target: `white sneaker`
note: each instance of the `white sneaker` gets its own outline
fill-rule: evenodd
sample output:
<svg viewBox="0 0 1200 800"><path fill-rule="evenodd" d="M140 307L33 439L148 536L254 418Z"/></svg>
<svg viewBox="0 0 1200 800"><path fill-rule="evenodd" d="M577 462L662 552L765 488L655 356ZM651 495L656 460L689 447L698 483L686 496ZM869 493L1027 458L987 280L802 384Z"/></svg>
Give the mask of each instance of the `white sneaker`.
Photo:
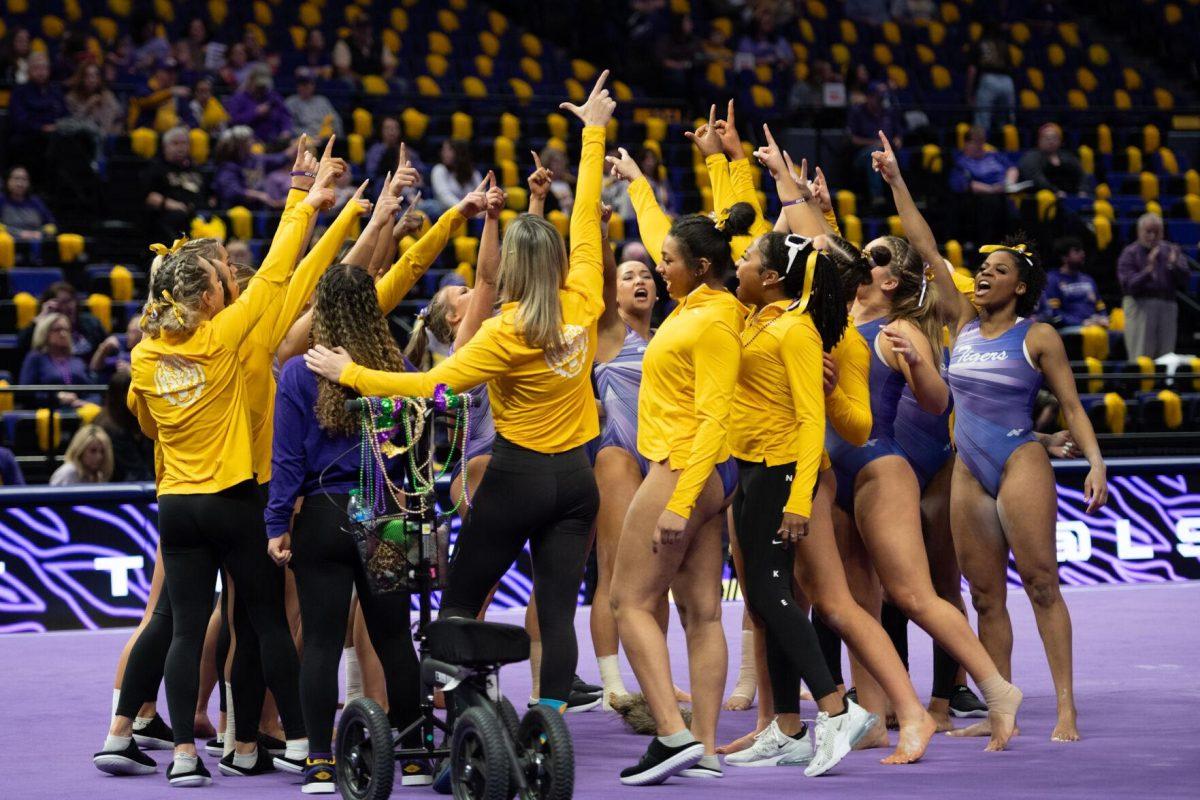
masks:
<svg viewBox="0 0 1200 800"><path fill-rule="evenodd" d="M805 770L805 776L812 777L824 774L833 768L850 752L852 748L879 719L848 698L845 700L846 712L833 718L824 712L819 713L816 724L816 749L810 764Z"/></svg>
<svg viewBox="0 0 1200 800"><path fill-rule="evenodd" d="M809 763L813 756L813 746L807 731L798 739L784 734L778 726L775 720L768 727L756 735L754 744L748 749L725 756L725 763L731 766L746 767L768 767L780 765L784 761L792 765Z"/></svg>

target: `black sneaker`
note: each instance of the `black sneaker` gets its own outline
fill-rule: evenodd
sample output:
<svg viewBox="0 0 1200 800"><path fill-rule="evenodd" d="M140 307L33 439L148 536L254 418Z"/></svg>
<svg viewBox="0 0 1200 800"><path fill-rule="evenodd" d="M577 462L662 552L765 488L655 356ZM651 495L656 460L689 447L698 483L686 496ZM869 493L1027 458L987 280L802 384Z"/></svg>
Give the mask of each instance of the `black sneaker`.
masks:
<svg viewBox="0 0 1200 800"><path fill-rule="evenodd" d="M621 784L639 786L660 784L672 776L693 767L704 757L704 747L702 743L694 740L686 744L675 747L666 746L655 736L651 741L646 752L636 766L624 769L620 774Z"/></svg>
<svg viewBox="0 0 1200 800"><path fill-rule="evenodd" d="M248 777L259 775L276 771L271 754L259 745L256 750L256 759L254 765L250 767L239 766L233 761L237 753L231 753L220 760L218 769L224 775Z"/></svg>
<svg viewBox="0 0 1200 800"><path fill-rule="evenodd" d="M847 701L851 701L857 703L858 701L856 687L852 687L847 690L844 697Z"/></svg>
<svg viewBox="0 0 1200 800"><path fill-rule="evenodd" d="M205 745L205 752L210 755L220 758L224 755L224 745L223 738L219 736L208 740Z"/></svg>
<svg viewBox="0 0 1200 800"><path fill-rule="evenodd" d="M297 758L299 759L288 758L285 754L273 756L273 763L275 768L288 773L300 775L305 773L307 757Z"/></svg>
<svg viewBox="0 0 1200 800"><path fill-rule="evenodd" d="M258 736L257 743L260 749L264 749L273 756L283 756L286 750L286 742L270 735L260 732Z"/></svg>
<svg viewBox="0 0 1200 800"><path fill-rule="evenodd" d="M401 762L400 770L402 786L424 786L432 784L434 778L432 764L426 759L406 759Z"/></svg>
<svg viewBox="0 0 1200 800"><path fill-rule="evenodd" d="M113 775L137 775L150 774L157 771L156 762L140 750L138 746L131 740L125 749L113 751L101 751L94 754L93 763L100 771Z"/></svg>
<svg viewBox="0 0 1200 800"><path fill-rule="evenodd" d="M601 695L603 692L603 686L588 683L584 682L576 673L572 686L572 691L584 694L594 694Z"/></svg>
<svg viewBox="0 0 1200 800"><path fill-rule="evenodd" d="M188 771L176 773L174 761L167 767L166 776L171 786L185 788L206 786L211 784L211 776L201 759L197 756L195 766Z"/></svg>
<svg viewBox="0 0 1200 800"><path fill-rule="evenodd" d="M173 750L174 745L172 728L156 713L149 723L143 728L133 728L133 739L140 748L147 750Z"/></svg>
<svg viewBox="0 0 1200 800"><path fill-rule="evenodd" d="M987 716L989 707L966 685L957 685L952 692L949 702L949 713L956 718L982 718Z"/></svg>
<svg viewBox="0 0 1200 800"><path fill-rule="evenodd" d="M337 791L335 762L331 759L319 758L317 759L305 759L304 782L301 791L306 794L332 794Z"/></svg>
<svg viewBox="0 0 1200 800"><path fill-rule="evenodd" d="M683 770L678 773L680 777L704 779L719 779L725 776L718 760L717 767L708 766L702 763L698 763L694 766Z"/></svg>

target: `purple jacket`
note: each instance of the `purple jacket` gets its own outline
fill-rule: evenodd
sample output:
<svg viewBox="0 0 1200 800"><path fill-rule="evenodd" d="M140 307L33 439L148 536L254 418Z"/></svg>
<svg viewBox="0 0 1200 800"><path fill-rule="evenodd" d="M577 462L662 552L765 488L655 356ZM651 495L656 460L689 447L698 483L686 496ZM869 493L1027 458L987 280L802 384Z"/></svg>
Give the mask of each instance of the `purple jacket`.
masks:
<svg viewBox="0 0 1200 800"><path fill-rule="evenodd" d="M24 83L13 88L9 108L9 123L14 133L40 133L43 126L54 124L68 114L62 94L58 87L48 84L39 86L32 83Z"/></svg>
<svg viewBox="0 0 1200 800"><path fill-rule="evenodd" d="M1183 254L1179 252L1177 266L1173 269L1169 264L1172 254L1178 250L1178 246L1168 242L1162 242L1154 261L1154 269L1145 273L1151 251L1135 241L1126 247L1119 257L1117 267L1118 278L1123 294L1134 297L1145 297L1172 300L1176 290L1184 288L1189 280L1190 270Z"/></svg>
<svg viewBox="0 0 1200 800"><path fill-rule="evenodd" d="M258 139L264 142L271 142L291 133L292 125L291 115L287 108L281 95L274 91L269 92L263 101L257 100L247 93L239 91L229 98L225 106L233 124L250 126ZM265 103L268 107L266 113L259 114L259 106Z"/></svg>

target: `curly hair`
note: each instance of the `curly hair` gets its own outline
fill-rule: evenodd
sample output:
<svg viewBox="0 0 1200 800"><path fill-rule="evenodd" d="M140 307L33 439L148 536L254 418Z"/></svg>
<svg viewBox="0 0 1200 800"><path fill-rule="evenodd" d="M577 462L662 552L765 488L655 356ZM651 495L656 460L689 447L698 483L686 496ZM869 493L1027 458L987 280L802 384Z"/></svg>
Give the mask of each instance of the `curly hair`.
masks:
<svg viewBox="0 0 1200 800"><path fill-rule="evenodd" d="M378 302L374 281L364 268L349 263L338 263L326 271L317 284L309 344L320 344L330 348L343 347L354 362L367 368L397 372L404 371L404 361L399 347L392 336ZM314 410L319 426L334 435L353 435L357 430L356 419L345 408L345 401L354 396L349 390L323 377L318 377L318 392Z"/></svg>
<svg viewBox="0 0 1200 800"><path fill-rule="evenodd" d="M201 320L200 310L203 294L211 288L208 269L216 270L213 263L197 252L181 250L165 259L155 272L150 284L150 296L144 307L141 325L144 333L151 338L157 338L164 332L183 335L189 335L195 331Z"/></svg>

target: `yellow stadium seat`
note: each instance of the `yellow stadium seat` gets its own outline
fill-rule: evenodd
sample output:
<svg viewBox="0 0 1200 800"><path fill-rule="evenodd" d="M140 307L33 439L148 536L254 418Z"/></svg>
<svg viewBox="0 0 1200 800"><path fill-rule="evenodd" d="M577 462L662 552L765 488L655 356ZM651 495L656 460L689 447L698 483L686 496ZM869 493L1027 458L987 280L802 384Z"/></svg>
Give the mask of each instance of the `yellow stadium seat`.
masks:
<svg viewBox="0 0 1200 800"><path fill-rule="evenodd" d="M537 58L541 56L543 52L543 47L539 38L531 33L523 33L519 40L522 48L527 55Z"/></svg>
<svg viewBox="0 0 1200 800"><path fill-rule="evenodd" d="M490 31L497 36L503 35L508 30L508 19L501 13L491 9L488 13L488 23Z"/></svg>
<svg viewBox="0 0 1200 800"><path fill-rule="evenodd" d="M109 275L110 293L115 302L127 303L132 300L134 288L133 276L129 269L119 264L112 268ZM224 239L223 232L220 239Z"/></svg>
<svg viewBox="0 0 1200 800"><path fill-rule="evenodd" d="M450 39L446 34L439 31L431 31L428 35L428 48L430 53L446 56L450 55L452 51L452 44Z"/></svg>
<svg viewBox="0 0 1200 800"><path fill-rule="evenodd" d="M948 69L939 64L931 67L931 80L935 89L940 90L945 90L950 88L952 82L950 73Z"/></svg>
<svg viewBox="0 0 1200 800"><path fill-rule="evenodd" d="M760 83L769 83L772 81L774 73L772 66L765 64L760 64L755 69L755 78Z"/></svg>
<svg viewBox="0 0 1200 800"><path fill-rule="evenodd" d="M1148 154L1156 152L1161 145L1161 135L1158 127L1153 124L1148 124L1143 127L1142 136L1142 151Z"/></svg>
<svg viewBox="0 0 1200 800"><path fill-rule="evenodd" d="M1123 332L1125 328L1125 317L1123 308L1119 307L1115 307L1109 311L1109 329L1112 331Z"/></svg>
<svg viewBox="0 0 1200 800"><path fill-rule="evenodd" d="M1141 172L1143 168L1143 162L1141 150L1135 146L1130 145L1125 148L1126 170L1132 173Z"/></svg>
<svg viewBox="0 0 1200 800"><path fill-rule="evenodd" d="M468 114L464 112L454 112L451 116L451 138L466 141L470 141L473 137L473 118Z"/></svg>
<svg viewBox="0 0 1200 800"><path fill-rule="evenodd" d="M15 264L15 242L11 234L6 229L0 229L0 269L11 269Z"/></svg>
<svg viewBox="0 0 1200 800"><path fill-rule="evenodd" d="M1144 209L1144 213L1156 215L1160 217L1164 216L1161 204L1156 201L1152 200L1146 202Z"/></svg>
<svg viewBox="0 0 1200 800"><path fill-rule="evenodd" d="M436 54L431 54L426 57L425 61L428 73L435 78L441 78L445 76L449 68L449 61L445 56ZM364 87L366 78L364 76Z"/></svg>
<svg viewBox="0 0 1200 800"><path fill-rule="evenodd" d="M1118 394L1114 392L1108 392L1104 396L1105 417L1108 428L1111 433L1120 435L1124 433L1127 410L1127 405L1124 399Z"/></svg>
<svg viewBox="0 0 1200 800"><path fill-rule="evenodd" d="M411 107L405 109L400 116L406 140L411 141L418 141L423 138L427 130L429 122L429 116Z"/></svg>
<svg viewBox="0 0 1200 800"><path fill-rule="evenodd" d="M499 122L499 127L500 135L504 136L513 141L514 143L520 139L520 119L515 115L508 112L505 112L500 115Z"/></svg>
<svg viewBox="0 0 1200 800"><path fill-rule="evenodd" d="M463 79L462 84L464 93L469 97L479 99L487 96L487 91L486 86L480 78L473 76L469 76Z"/></svg>
<svg viewBox="0 0 1200 800"><path fill-rule="evenodd" d="M1158 150L1163 171L1169 175L1174 176L1179 174L1179 168L1177 158L1171 149L1163 147Z"/></svg>
<svg viewBox="0 0 1200 800"><path fill-rule="evenodd" d="M889 215L886 220L887 224L888 234L892 236L900 237L904 237L904 230L901 218L897 215Z"/></svg>
<svg viewBox="0 0 1200 800"><path fill-rule="evenodd" d="M360 19L366 19L366 15L362 8L353 4L347 4L344 10L345 24L353 26Z"/></svg>
<svg viewBox="0 0 1200 800"><path fill-rule="evenodd" d="M547 140L546 146L548 147L566 152L568 148L565 140L557 137L552 137Z"/></svg>
<svg viewBox="0 0 1200 800"><path fill-rule="evenodd" d="M1130 91L1136 91L1142 89L1142 80L1140 75L1137 71L1130 67L1125 67L1122 71L1125 88Z"/></svg>
<svg viewBox="0 0 1200 800"><path fill-rule="evenodd" d="M479 40L480 48L484 54L491 58L495 58L500 53L500 41L494 34L489 31L482 31L479 35Z"/></svg>
<svg viewBox="0 0 1200 800"><path fill-rule="evenodd" d="M1046 222L1053 220L1057 212L1057 198L1054 192L1046 189L1042 189L1037 192L1035 198L1037 210L1037 217L1039 221Z"/></svg>
<svg viewBox="0 0 1200 800"><path fill-rule="evenodd" d="M1086 94L1078 89L1070 89L1067 94L1068 98L1068 105L1073 109L1087 109L1088 103Z"/></svg>
<svg viewBox="0 0 1200 800"><path fill-rule="evenodd" d="M1182 11L1179 6L1173 3L1169 3L1164 8L1164 19L1168 25L1177 25L1182 19Z"/></svg>
<svg viewBox="0 0 1200 800"><path fill-rule="evenodd" d="M386 80L378 75L364 75L361 79L361 85L365 94L372 96L386 96L390 90ZM445 73L446 65L445 60L442 56L430 55L427 59L427 64L435 76L440 77ZM435 70L440 66L440 74Z"/></svg>
<svg viewBox="0 0 1200 800"><path fill-rule="evenodd" d="M392 28L401 33L407 32L409 25L409 18L407 12L402 8L395 8L391 11L390 18L390 23Z"/></svg>
<svg viewBox="0 0 1200 800"><path fill-rule="evenodd" d="M960 122L955 125L955 136L956 148L960 150L964 147L966 137L970 130L971 126L968 122Z"/></svg>
<svg viewBox="0 0 1200 800"><path fill-rule="evenodd" d="M1112 243L1112 225L1109 219L1102 215L1097 214L1093 218L1093 227L1097 245L1097 249L1101 251L1106 250Z"/></svg>
<svg viewBox="0 0 1200 800"><path fill-rule="evenodd" d="M1060 39L1067 45L1073 48L1077 48L1081 46L1079 31L1077 23L1067 22L1063 22L1057 26Z"/></svg>
<svg viewBox="0 0 1200 800"><path fill-rule="evenodd" d="M926 65L930 65L936 62L936 55L933 49L924 44L917 44L916 49L917 57L921 64Z"/></svg>
<svg viewBox="0 0 1200 800"><path fill-rule="evenodd" d="M1024 52L1017 46L1009 43L1008 48L1009 56L1012 63L1015 67L1020 67L1024 60Z"/></svg>
<svg viewBox="0 0 1200 800"><path fill-rule="evenodd" d="M131 0L108 0L107 5L108 8L116 17L127 18L131 12ZM10 11L13 5L10 2Z"/></svg>
<svg viewBox="0 0 1200 800"><path fill-rule="evenodd" d="M57 235L57 241L59 257L62 263L67 264L71 264L78 260L83 253L84 247L84 240L83 236L73 233L61 233Z"/></svg>
<svg viewBox="0 0 1200 800"><path fill-rule="evenodd" d="M808 15L817 19L823 20L828 18L828 11L824 3L819 0L809 0L806 4Z"/></svg>
<svg viewBox="0 0 1200 800"><path fill-rule="evenodd" d="M756 85L751 87L751 97L753 105L759 109L770 109L774 108L775 102L774 96L770 89L764 86Z"/></svg>
<svg viewBox="0 0 1200 800"><path fill-rule="evenodd" d="M268 27L272 25L273 17L270 6L262 0L257 0L253 5L253 13L255 23L263 27Z"/></svg>
<svg viewBox="0 0 1200 800"><path fill-rule="evenodd" d="M888 79L900 89L906 89L909 84L909 80L908 75L904 68L896 64L890 64L887 68ZM803 65L797 64L798 67Z"/></svg>
<svg viewBox="0 0 1200 800"><path fill-rule="evenodd" d="M515 160L511 159L499 160L497 162L499 168L501 184L505 186L519 185L521 181L517 164Z"/></svg>
<svg viewBox="0 0 1200 800"><path fill-rule="evenodd" d="M719 63L714 61L709 63L705 70L705 78L708 83L717 88L724 88L726 85L726 73L724 67Z"/></svg>
<svg viewBox="0 0 1200 800"><path fill-rule="evenodd" d="M1157 175L1148 171L1142 171L1139 177L1139 195L1144 201L1156 200L1159 196L1159 181Z"/></svg>
<svg viewBox="0 0 1200 800"><path fill-rule="evenodd" d="M427 75L423 75L415 79L419 95L426 97L439 97L441 94L441 89L437 82L431 77Z"/></svg>
<svg viewBox="0 0 1200 800"><path fill-rule="evenodd" d="M841 220L842 236L857 247L862 247L863 243L863 230L860 218L856 215L851 214L843 216Z"/></svg>
<svg viewBox="0 0 1200 800"><path fill-rule="evenodd" d="M224 242L227 237L227 228L223 219L219 216L213 216L207 220L200 216L195 216L190 223L189 234L192 239L211 237ZM110 276L114 286L113 300L122 301L116 292L116 281ZM130 294L132 294L132 282L130 282ZM116 267L112 275L116 274Z"/></svg>
<svg viewBox="0 0 1200 800"><path fill-rule="evenodd" d="M0 392L0 412L4 412L13 411L14 405L13 394L8 392ZM0 378L0 387L6 387L10 385L9 381Z"/></svg>
<svg viewBox="0 0 1200 800"><path fill-rule="evenodd" d="M1094 201L1093 209L1094 214L1105 217L1111 221L1115 221L1115 210L1111 203L1105 199L1099 198Z"/></svg>
<svg viewBox="0 0 1200 800"><path fill-rule="evenodd" d="M35 296L27 292L20 292L13 297L16 315L16 328L19 330L26 327L34 321L37 312L39 303Z"/></svg>
<svg viewBox="0 0 1200 800"><path fill-rule="evenodd" d="M1184 204L1190 220L1196 222L1200 222L1200 195L1189 193L1184 196Z"/></svg>
<svg viewBox="0 0 1200 800"><path fill-rule="evenodd" d="M557 229L559 233L564 239L568 236L569 230L569 219L566 214L557 209L549 212L545 218Z"/></svg>
<svg viewBox="0 0 1200 800"><path fill-rule="evenodd" d="M1096 129L1097 149L1101 154L1110 155L1113 153L1113 140L1111 128L1108 124L1100 123Z"/></svg>
<svg viewBox="0 0 1200 800"><path fill-rule="evenodd" d="M53 435L55 411L48 408L40 408L35 413L35 427L39 450L46 454L59 445L59 437Z"/></svg>
<svg viewBox="0 0 1200 800"><path fill-rule="evenodd" d="M249 209L239 205L229 209L226 214L234 237L239 239L248 240L252 238L253 230L253 225L252 214Z"/></svg>
<svg viewBox="0 0 1200 800"><path fill-rule="evenodd" d="M670 7L672 15L684 15L690 13L691 9L690 2L687 0L671 0Z"/></svg>
<svg viewBox="0 0 1200 800"><path fill-rule="evenodd" d="M961 243L954 239L946 241L944 249L946 258L950 262L952 267L956 270L964 270L963 251Z"/></svg>
<svg viewBox="0 0 1200 800"><path fill-rule="evenodd" d="M610 218L608 224L608 237L611 242L619 242L624 241L626 237L623 218L618 214L614 213Z"/></svg>
<svg viewBox="0 0 1200 800"><path fill-rule="evenodd" d="M475 263L479 244L479 239L471 236L458 236L453 239L454 255L456 261L461 262Z"/></svg>
<svg viewBox="0 0 1200 800"><path fill-rule="evenodd" d="M90 313L100 321L106 332L112 332L112 299L107 295L96 293L91 293L86 300L86 304Z"/></svg>
<svg viewBox="0 0 1200 800"><path fill-rule="evenodd" d="M1174 106L1174 99L1172 93L1167 89L1160 87L1156 87L1153 92L1156 106L1161 110L1171 110Z"/></svg>
<svg viewBox="0 0 1200 800"><path fill-rule="evenodd" d="M461 25L457 16L452 10L446 9L442 9L437 12L438 23L442 30L448 33L452 33L460 29Z"/></svg>
<svg viewBox="0 0 1200 800"><path fill-rule="evenodd" d="M130 134L130 144L132 152L136 155L144 159L150 159L154 157L157 151L158 139L158 134L153 130L145 127L133 130Z"/></svg>
<svg viewBox="0 0 1200 800"><path fill-rule="evenodd" d="M1088 51L1088 56L1091 63L1097 66L1107 66L1111 60L1110 54L1107 48L1101 44L1096 43L1089 46Z"/></svg>
<svg viewBox="0 0 1200 800"><path fill-rule="evenodd" d="M949 2L943 2L941 5L941 19L948 25L957 24L961 19L961 14L956 4Z"/></svg>
<svg viewBox="0 0 1200 800"><path fill-rule="evenodd" d="M189 152L190 158L194 165L202 165L207 162L210 154L211 141L208 133L202 129L198 128L194 128L189 131Z"/></svg>
<svg viewBox="0 0 1200 800"><path fill-rule="evenodd" d="M1045 90L1045 81L1043 72L1039 69L1035 67L1029 67L1026 71L1026 77L1031 89L1038 93Z"/></svg>
<svg viewBox="0 0 1200 800"><path fill-rule="evenodd" d="M365 160L365 141L364 137L356 133L352 133L347 136L347 147L348 157L351 163L356 164L362 164Z"/></svg>
<svg viewBox="0 0 1200 800"><path fill-rule="evenodd" d="M67 20L73 22L77 22L82 19L82 11L79 0L64 0L64 14ZM165 21L169 22L173 21L173 13L170 9L168 0L156 0L155 7L157 16ZM160 7L162 4L166 4L171 15L169 19L162 11Z"/></svg>
<svg viewBox="0 0 1200 800"><path fill-rule="evenodd" d="M303 27L296 25L288 27L288 32L291 38L292 46L297 50L303 50L307 35L307 31Z"/></svg>
<svg viewBox="0 0 1200 800"><path fill-rule="evenodd" d="M659 142L651 139L645 139L642 143L642 149L654 153L661 163L663 155L661 146ZM660 176L651 176L656 178Z"/></svg>
<svg viewBox="0 0 1200 800"><path fill-rule="evenodd" d="M503 135L498 135L493 141L493 158L496 163L506 160L510 160L515 161L516 157L515 141Z"/></svg>
<svg viewBox="0 0 1200 800"><path fill-rule="evenodd" d="M659 117L650 117L645 120L644 126L646 134L646 138L657 142L661 142L666 138L667 130L667 125L665 120Z"/></svg>
<svg viewBox="0 0 1200 800"><path fill-rule="evenodd" d="M572 74L575 79L585 83L593 81L598 73L597 68L589 62L583 59L571 59L571 66Z"/></svg>
<svg viewBox="0 0 1200 800"><path fill-rule="evenodd" d="M1023 22L1016 22L1011 26L1010 33L1014 41L1020 44L1025 44L1030 40L1031 32L1027 24Z"/></svg>
<svg viewBox="0 0 1200 800"><path fill-rule="evenodd" d="M937 144L929 143L922 146L922 164L924 169L928 172L935 174L941 174L943 171L943 158L941 149Z"/></svg>
<svg viewBox="0 0 1200 800"><path fill-rule="evenodd" d="M1123 89L1115 89L1113 95L1113 103L1116 108L1122 110L1130 110L1132 107L1132 100L1129 94Z"/></svg>
<svg viewBox="0 0 1200 800"><path fill-rule="evenodd" d="M1085 357L1085 367L1088 374L1100 376L1103 374L1103 363L1098 359L1090 357ZM1103 388L1103 379L1096 379L1094 380L1089 380L1087 384L1089 393L1100 393Z"/></svg>
<svg viewBox="0 0 1200 800"><path fill-rule="evenodd" d="M1111 189L1107 183L1102 182L1096 185L1095 194L1097 199L1111 200L1112 194Z"/></svg>
<svg viewBox="0 0 1200 800"><path fill-rule="evenodd" d="M526 56L520 60L519 65L521 70L528 80L534 83L540 83L543 78L543 73L541 65L533 58Z"/></svg>
<svg viewBox="0 0 1200 800"><path fill-rule="evenodd" d="M850 49L840 42L835 42L830 47L831 57L836 65L843 67L849 64L851 56Z"/></svg>
<svg viewBox="0 0 1200 800"><path fill-rule="evenodd" d="M885 66L892 64L894 59L891 49L885 43L876 43L872 49L872 54L875 61L879 64Z"/></svg>
<svg viewBox="0 0 1200 800"><path fill-rule="evenodd" d="M882 30L883 37L886 42L893 45L899 45L901 42L901 28L894 22L889 20L883 23Z"/></svg>
<svg viewBox="0 0 1200 800"><path fill-rule="evenodd" d="M508 82L511 89L514 95L520 102L525 103L532 99L533 95L533 88L526 82L517 78L511 78Z"/></svg>
<svg viewBox="0 0 1200 800"><path fill-rule="evenodd" d="M374 127L373 121L373 117L370 111L364 108L359 107L354 109L351 116L353 132L365 138L371 138Z"/></svg>
<svg viewBox="0 0 1200 800"><path fill-rule="evenodd" d="M1168 430L1178 430L1183 422L1182 401L1180 395L1170 390L1163 390L1158 393L1157 398L1163 405L1164 422Z"/></svg>
<svg viewBox="0 0 1200 800"><path fill-rule="evenodd" d="M839 29L841 37L841 41L848 45L855 45L858 41L857 29L854 22L848 19L841 19L839 25Z"/></svg>
<svg viewBox="0 0 1200 800"><path fill-rule="evenodd" d="M566 117L559 113L555 112L551 112L546 117L547 129L551 137L561 139L566 139L568 134L569 127Z"/></svg>
<svg viewBox="0 0 1200 800"><path fill-rule="evenodd" d="M101 41L108 45L114 44L118 30L117 24L113 19L105 17L97 17L92 19L92 25Z"/></svg>
<svg viewBox="0 0 1200 800"><path fill-rule="evenodd" d="M722 32L726 39L732 38L733 28L731 20L726 17L717 17L710 22L711 27Z"/></svg>
<svg viewBox="0 0 1200 800"><path fill-rule="evenodd" d="M315 28L321 26L321 15L320 10L314 2L305 2L300 5L297 18L300 24L307 28ZM210 3L210 15L212 12L212 3Z"/></svg>
<svg viewBox="0 0 1200 800"><path fill-rule="evenodd" d="M494 62L492 58L484 54L480 54L475 57L474 62L477 74L481 78L491 78L494 73Z"/></svg>
<svg viewBox="0 0 1200 800"><path fill-rule="evenodd" d="M564 83L567 95L569 100L577 104L582 104L586 99L588 93L584 88L583 84L573 78L567 78Z"/></svg>
<svg viewBox="0 0 1200 800"><path fill-rule="evenodd" d="M1098 81L1094 73L1085 67L1079 67L1076 72L1076 77L1077 85L1085 92L1089 93L1095 90L1098 86Z"/></svg>
<svg viewBox="0 0 1200 800"><path fill-rule="evenodd" d="M1140 356L1130 363L1136 366L1136 371L1146 375L1152 376L1156 373L1154 360L1147 356ZM1140 391L1145 392L1149 392L1153 390L1154 386L1154 382L1153 378L1140 381Z"/></svg>
<svg viewBox="0 0 1200 800"><path fill-rule="evenodd" d="M1184 175L1186 193L1200 195L1200 173L1195 169L1189 169Z"/></svg>
<svg viewBox="0 0 1200 800"><path fill-rule="evenodd" d="M1020 142L1018 128L1012 124L1005 124L1002 129L1002 140L1004 150L1008 152L1014 152L1020 149Z"/></svg>
<svg viewBox="0 0 1200 800"><path fill-rule="evenodd" d="M42 32L47 38L54 39L61 37L65 30L65 24L61 17L53 15L45 15L42 19Z"/></svg>
<svg viewBox="0 0 1200 800"><path fill-rule="evenodd" d="M935 46L939 46L943 44L947 34L947 30L944 25L937 21L933 21L929 23L927 30L931 43Z"/></svg>
<svg viewBox="0 0 1200 800"><path fill-rule="evenodd" d="M1051 43L1047 49L1047 58L1050 64L1055 67L1061 67L1065 64L1066 56L1064 48L1060 45L1056 43Z"/></svg>
<svg viewBox="0 0 1200 800"><path fill-rule="evenodd" d="M614 142L618 140L619 124L618 120L615 116L610 118L606 126L606 142Z"/></svg>
<svg viewBox="0 0 1200 800"><path fill-rule="evenodd" d="M499 230L502 237L508 225L519 216L518 212L510 208L506 208L501 211L499 219Z"/></svg>
<svg viewBox="0 0 1200 800"><path fill-rule="evenodd" d="M393 53L399 53L402 47L402 41L399 33L393 29L385 28L382 33L383 46Z"/></svg>
<svg viewBox="0 0 1200 800"><path fill-rule="evenodd" d="M1094 152L1092 148L1086 145L1081 145L1078 149L1078 156L1085 174L1090 175L1095 175L1095 163Z"/></svg>
<svg viewBox="0 0 1200 800"><path fill-rule="evenodd" d="M625 82L618 80L613 80L609 85L612 91L613 97L619 102L631 102L633 99L633 94L631 89Z"/></svg>

